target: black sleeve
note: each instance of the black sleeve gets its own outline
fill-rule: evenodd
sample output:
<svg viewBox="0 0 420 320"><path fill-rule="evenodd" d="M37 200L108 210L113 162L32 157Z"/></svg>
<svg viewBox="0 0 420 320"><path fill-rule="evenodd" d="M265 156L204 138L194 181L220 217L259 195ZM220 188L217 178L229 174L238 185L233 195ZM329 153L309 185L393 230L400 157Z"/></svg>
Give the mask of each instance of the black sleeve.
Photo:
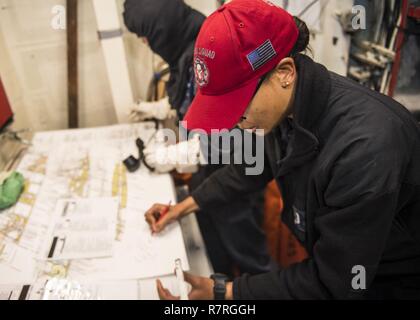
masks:
<svg viewBox="0 0 420 320"><path fill-rule="evenodd" d="M387 241L397 207L398 198L404 173L408 162L410 150L402 139L395 139L398 131L392 130L389 135L360 140L344 150L341 157L334 164L329 182L324 192L326 206L315 213L314 227L319 236L313 248L311 257L303 262L279 271L255 276L243 276L234 281L234 299L344 299L361 298L364 290L354 290L354 267L361 266L365 268L367 289L374 278Z"/></svg>
<svg viewBox="0 0 420 320"><path fill-rule="evenodd" d="M225 205L243 195L263 189L273 178L272 171L266 156L264 159L264 165L262 173L258 175L249 175L246 171L248 166L231 164L217 171L202 183L192 194L192 196L200 208L210 209L219 207Z"/></svg>

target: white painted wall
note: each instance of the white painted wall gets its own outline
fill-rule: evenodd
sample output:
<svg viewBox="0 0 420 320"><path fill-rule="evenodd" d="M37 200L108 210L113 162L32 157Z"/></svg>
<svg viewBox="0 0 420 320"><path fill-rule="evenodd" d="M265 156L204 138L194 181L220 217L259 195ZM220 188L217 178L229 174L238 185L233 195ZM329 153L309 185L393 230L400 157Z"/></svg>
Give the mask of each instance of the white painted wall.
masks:
<svg viewBox="0 0 420 320"><path fill-rule="evenodd" d="M217 1L215 0L184 0L185 2L194 8L198 9L206 15L208 16L209 15L213 12L214 12L217 7L216 5Z"/></svg>
<svg viewBox="0 0 420 320"><path fill-rule="evenodd" d="M36 130L62 129L67 127L66 59L66 34L64 30L54 30L50 25L53 16L51 12L52 6L65 4L65 0L0 0L0 74L15 113L15 128L27 127ZM88 127L114 124L116 120L101 47L97 37L96 20L91 0L79 0L79 113L80 127ZM148 81L152 73L152 55L149 49L133 35L125 31L124 40L134 95L139 98L145 96ZM121 13L123 0L117 0Z"/></svg>
<svg viewBox="0 0 420 320"><path fill-rule="evenodd" d="M66 31L52 29L50 25L53 16L51 12L52 6L65 4L65 0L0 0L0 74L15 113L15 128L30 128L34 130L42 130L63 129L67 127L66 57ZM80 127L108 125L116 123L116 118L106 72L103 54L96 33L96 20L91 0L79 0L79 113ZM340 46L332 47L332 37L336 35L342 37L341 30L334 16L335 9L340 6L351 6L352 0L322 0L326 5L321 18L321 32L312 44L315 52L315 58L337 72L345 73L345 57L341 57L347 45L346 41L340 42ZM152 52L134 35L124 29L124 41L132 86L135 98L144 98L152 72ZM208 15L216 9L216 0L186 0L187 3ZM116 0L120 11L123 11L123 0Z"/></svg>

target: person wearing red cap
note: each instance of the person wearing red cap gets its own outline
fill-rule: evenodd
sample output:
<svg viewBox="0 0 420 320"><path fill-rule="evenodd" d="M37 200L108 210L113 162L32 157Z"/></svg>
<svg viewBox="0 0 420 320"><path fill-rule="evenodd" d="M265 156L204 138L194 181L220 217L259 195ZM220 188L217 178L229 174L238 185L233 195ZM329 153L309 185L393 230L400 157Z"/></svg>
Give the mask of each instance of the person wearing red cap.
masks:
<svg viewBox="0 0 420 320"><path fill-rule="evenodd" d="M204 23L195 45L195 70L199 90L185 118L189 130L202 129L209 133L221 129L230 129L236 125L247 130L264 130L265 167L261 176L246 175L246 165L230 165L211 176L191 196L176 206L158 223L153 217L157 204L148 211L146 218L152 229L159 232L169 223L202 208L217 208L241 195L261 189L274 178L279 186L284 200L282 219L308 251L309 257L304 261L286 268L254 276L244 275L229 282L219 274L209 279L186 274L186 279L192 286L190 299L404 299L420 297L420 126L413 116L401 105L394 100L329 71L302 53L310 42L307 26L267 0L234 0L211 15ZM161 299L177 299L158 280L157 285Z"/></svg>
<svg viewBox="0 0 420 320"><path fill-rule="evenodd" d="M170 68L170 78L167 86L168 98L153 103L141 102L134 107L133 118L140 120L153 118L164 119L168 116L170 108L175 109L180 119L184 117L195 93L194 70L192 66L194 51L194 42L206 17L189 6L182 0L125 0L124 5L124 20L128 29L140 37L145 38L152 51L162 57L168 64ZM257 274L271 270L270 257L268 252L266 238L261 226L263 217L260 192L252 196L244 196L216 210L203 210L197 220L204 240L209 258L215 271L231 275L238 272ZM189 185L191 190L196 189L206 177L223 167L223 165L202 163L198 169L196 161L178 163L178 158L187 158L190 153L192 160L197 160L194 156L200 152L200 140L194 139L170 145L161 136L162 131L158 131L154 142L147 147L144 152L148 165L154 168L155 172L162 173L170 172L175 169L179 172L199 170L193 174ZM239 235L243 232L248 232L248 237L242 239ZM230 218L228 222L224 218L227 214ZM240 228L234 226L240 224Z"/></svg>

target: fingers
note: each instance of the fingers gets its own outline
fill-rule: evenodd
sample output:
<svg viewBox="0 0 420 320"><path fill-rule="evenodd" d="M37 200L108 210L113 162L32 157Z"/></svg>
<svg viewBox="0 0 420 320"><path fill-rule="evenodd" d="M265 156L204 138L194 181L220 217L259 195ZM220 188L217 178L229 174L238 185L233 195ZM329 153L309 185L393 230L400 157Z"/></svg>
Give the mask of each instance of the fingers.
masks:
<svg viewBox="0 0 420 320"><path fill-rule="evenodd" d="M157 287L157 289L160 300L178 300L181 298L173 296L170 292L170 291L163 287L163 286L160 280L159 279L156 281Z"/></svg>
<svg viewBox="0 0 420 320"><path fill-rule="evenodd" d="M145 219L149 226L152 232L157 232L156 229L156 224L159 218L160 218L160 214L166 207L165 205L159 204L154 204L145 214Z"/></svg>
<svg viewBox="0 0 420 320"><path fill-rule="evenodd" d="M148 224L151 231L151 232L155 232L155 227L156 219L152 216L148 214L146 214L145 217L145 219Z"/></svg>
<svg viewBox="0 0 420 320"><path fill-rule="evenodd" d="M184 277L185 281L191 284L192 288L188 296L190 300L210 300L214 299L213 292L213 284L212 280L192 275L188 273L184 272ZM171 294L170 291L164 288L160 280L157 280L157 288L160 300L180 300L180 297L176 297Z"/></svg>
<svg viewBox="0 0 420 320"><path fill-rule="evenodd" d="M164 230L167 225L175 221L178 217L177 213L173 209L173 205L170 209L166 214L162 216L162 212L163 212L167 209L167 205L159 204L154 204L145 214L145 219L153 233L158 233Z"/></svg>
<svg viewBox="0 0 420 320"><path fill-rule="evenodd" d="M188 296L190 300L213 300L214 298L213 290L214 284L213 280L197 276L184 272L184 277L185 281L189 283L192 287L192 288Z"/></svg>
<svg viewBox="0 0 420 320"><path fill-rule="evenodd" d="M200 300L200 292L201 292L200 288L199 277L195 276L192 275L186 272L182 272L184 273L184 280L189 283L192 287L192 288L188 295L188 299L191 300Z"/></svg>
<svg viewBox="0 0 420 320"><path fill-rule="evenodd" d="M184 278L186 282L190 283L193 288L197 288L199 285L199 277L192 275L186 272L184 272Z"/></svg>
<svg viewBox="0 0 420 320"><path fill-rule="evenodd" d="M174 222L177 218L177 214L171 209L173 208L172 206L168 213L159 219L155 225L155 230L154 232L158 233L164 230L166 226Z"/></svg>

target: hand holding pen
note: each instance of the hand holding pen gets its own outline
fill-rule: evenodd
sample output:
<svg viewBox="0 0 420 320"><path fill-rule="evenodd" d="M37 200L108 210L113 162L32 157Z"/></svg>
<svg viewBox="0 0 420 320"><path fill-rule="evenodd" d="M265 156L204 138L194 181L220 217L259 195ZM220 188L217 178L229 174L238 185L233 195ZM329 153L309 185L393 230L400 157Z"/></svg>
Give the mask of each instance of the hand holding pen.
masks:
<svg viewBox="0 0 420 320"><path fill-rule="evenodd" d="M194 200L191 196L176 205L172 206L170 201L168 205L160 204L154 204L145 214L145 220L149 225L152 233L158 233L165 229L166 226L185 216L200 209Z"/></svg>
<svg viewBox="0 0 420 320"><path fill-rule="evenodd" d="M149 225L153 234L161 232L167 225L173 222L178 219L178 214L173 210L174 206L171 206L171 201L166 205L160 204L156 204L151 207L145 214L145 218Z"/></svg>

